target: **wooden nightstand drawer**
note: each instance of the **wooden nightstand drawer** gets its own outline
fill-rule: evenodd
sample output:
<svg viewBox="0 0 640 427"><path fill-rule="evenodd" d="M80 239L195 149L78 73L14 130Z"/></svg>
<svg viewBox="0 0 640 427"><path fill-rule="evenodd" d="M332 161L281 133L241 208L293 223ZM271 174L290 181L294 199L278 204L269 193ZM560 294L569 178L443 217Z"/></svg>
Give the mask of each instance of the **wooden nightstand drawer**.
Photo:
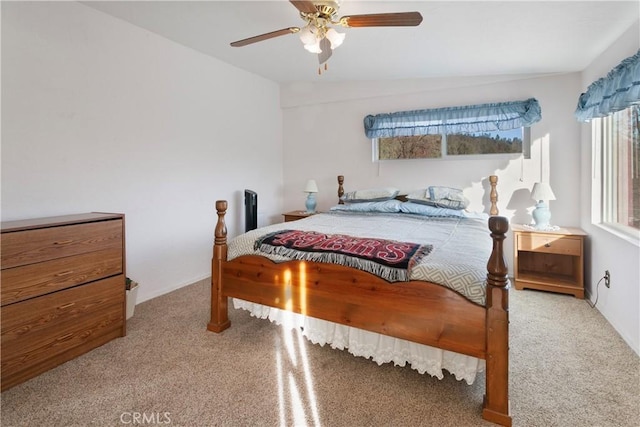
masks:
<svg viewBox="0 0 640 427"><path fill-rule="evenodd" d="M2 233L1 252L2 269L20 266L109 248L122 248L123 234L123 226L121 220L108 221L38 229L19 232L12 232Z"/></svg>
<svg viewBox="0 0 640 427"><path fill-rule="evenodd" d="M0 298L3 306L13 303L107 277L123 273L123 251L121 247L89 253L6 269L1 272L2 285Z"/></svg>
<svg viewBox="0 0 640 427"><path fill-rule="evenodd" d="M581 238L573 238L565 236L559 236L539 234L527 234L523 233L518 236L517 249L523 251L529 251L547 253L570 255L577 256L581 256L582 246L582 242Z"/></svg>

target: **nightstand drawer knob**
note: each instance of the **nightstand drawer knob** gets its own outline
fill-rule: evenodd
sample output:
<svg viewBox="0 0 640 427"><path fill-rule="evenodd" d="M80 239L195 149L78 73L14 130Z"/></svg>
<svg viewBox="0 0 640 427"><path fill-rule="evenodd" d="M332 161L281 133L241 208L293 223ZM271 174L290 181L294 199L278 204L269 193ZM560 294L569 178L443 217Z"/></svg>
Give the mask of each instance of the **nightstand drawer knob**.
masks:
<svg viewBox="0 0 640 427"><path fill-rule="evenodd" d="M545 243L545 245L543 246L547 247L551 247L551 244L549 243Z"/></svg>

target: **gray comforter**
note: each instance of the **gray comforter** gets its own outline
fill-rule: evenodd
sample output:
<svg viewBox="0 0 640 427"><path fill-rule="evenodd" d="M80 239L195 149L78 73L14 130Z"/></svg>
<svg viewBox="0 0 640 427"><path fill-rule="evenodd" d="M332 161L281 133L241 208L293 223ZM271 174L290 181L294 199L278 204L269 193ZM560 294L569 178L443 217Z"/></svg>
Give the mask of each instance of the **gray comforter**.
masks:
<svg viewBox="0 0 640 427"><path fill-rule="evenodd" d="M486 265L492 251L492 242L486 219L429 217L402 213L373 213L331 212L314 215L301 220L263 227L238 236L230 241L228 247L228 259L230 260L242 255L252 254L265 256L275 261L284 261L289 259L280 255L264 253L254 248L255 240L265 235L280 230L296 230L313 231L329 234L344 234L353 236L385 239L429 245L433 246L430 254L411 267L407 275L410 280L421 280L436 283L454 290L475 303L484 306L486 298ZM396 282L400 287L402 282Z"/></svg>

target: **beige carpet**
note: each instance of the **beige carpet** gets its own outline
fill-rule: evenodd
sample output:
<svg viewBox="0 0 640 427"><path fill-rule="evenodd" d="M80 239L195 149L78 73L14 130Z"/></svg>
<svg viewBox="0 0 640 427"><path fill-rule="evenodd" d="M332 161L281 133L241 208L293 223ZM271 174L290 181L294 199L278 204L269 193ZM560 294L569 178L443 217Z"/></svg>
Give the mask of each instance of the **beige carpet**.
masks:
<svg viewBox="0 0 640 427"><path fill-rule="evenodd" d="M205 331L208 318L208 283L201 282L136 306L134 317L129 321L127 335L1 394L1 426L107 426L138 425L203 426L489 426L481 417L484 373L470 387L448 375L441 381L406 368L378 364L328 347L313 345L293 333L239 311L231 310L232 327L221 335ZM511 360L510 395L514 426L640 426L640 360L596 310L590 308L586 302L569 296L530 291L511 291Z"/></svg>

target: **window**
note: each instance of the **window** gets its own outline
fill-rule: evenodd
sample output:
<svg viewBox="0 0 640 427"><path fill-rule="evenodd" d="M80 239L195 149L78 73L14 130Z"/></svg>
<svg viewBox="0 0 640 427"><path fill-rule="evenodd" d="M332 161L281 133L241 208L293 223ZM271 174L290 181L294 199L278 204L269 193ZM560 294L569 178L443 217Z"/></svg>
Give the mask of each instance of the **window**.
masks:
<svg viewBox="0 0 640 427"><path fill-rule="evenodd" d="M593 189L600 193L593 199L600 204L600 222L619 229L627 234L638 236L637 232L640 228L640 124L639 119L640 105L633 105L623 110L608 115L604 117L593 119L592 124L592 135L594 147L594 176L599 179L600 185Z"/></svg>
<svg viewBox="0 0 640 427"><path fill-rule="evenodd" d="M640 107L640 49L633 55L624 59L605 76L590 84L586 92L581 94L574 114L579 121L592 123L593 174L592 197L592 213L593 221L607 226L619 232L624 237L630 238L636 244L640 243L640 191L639 174L640 162L639 157L640 149L638 116Z"/></svg>
<svg viewBox="0 0 640 427"><path fill-rule="evenodd" d="M415 110L369 115L364 118L365 135L373 141L373 160L441 158L452 156L487 154L524 153L528 158L529 127L541 119L541 110L538 102L534 97L527 100L419 110Z"/></svg>
<svg viewBox="0 0 640 427"><path fill-rule="evenodd" d="M443 158L455 156L518 153L523 153L523 143L528 146L530 133L528 127L504 131L442 134L430 135L383 137L374 140L374 160L419 159L426 159Z"/></svg>

